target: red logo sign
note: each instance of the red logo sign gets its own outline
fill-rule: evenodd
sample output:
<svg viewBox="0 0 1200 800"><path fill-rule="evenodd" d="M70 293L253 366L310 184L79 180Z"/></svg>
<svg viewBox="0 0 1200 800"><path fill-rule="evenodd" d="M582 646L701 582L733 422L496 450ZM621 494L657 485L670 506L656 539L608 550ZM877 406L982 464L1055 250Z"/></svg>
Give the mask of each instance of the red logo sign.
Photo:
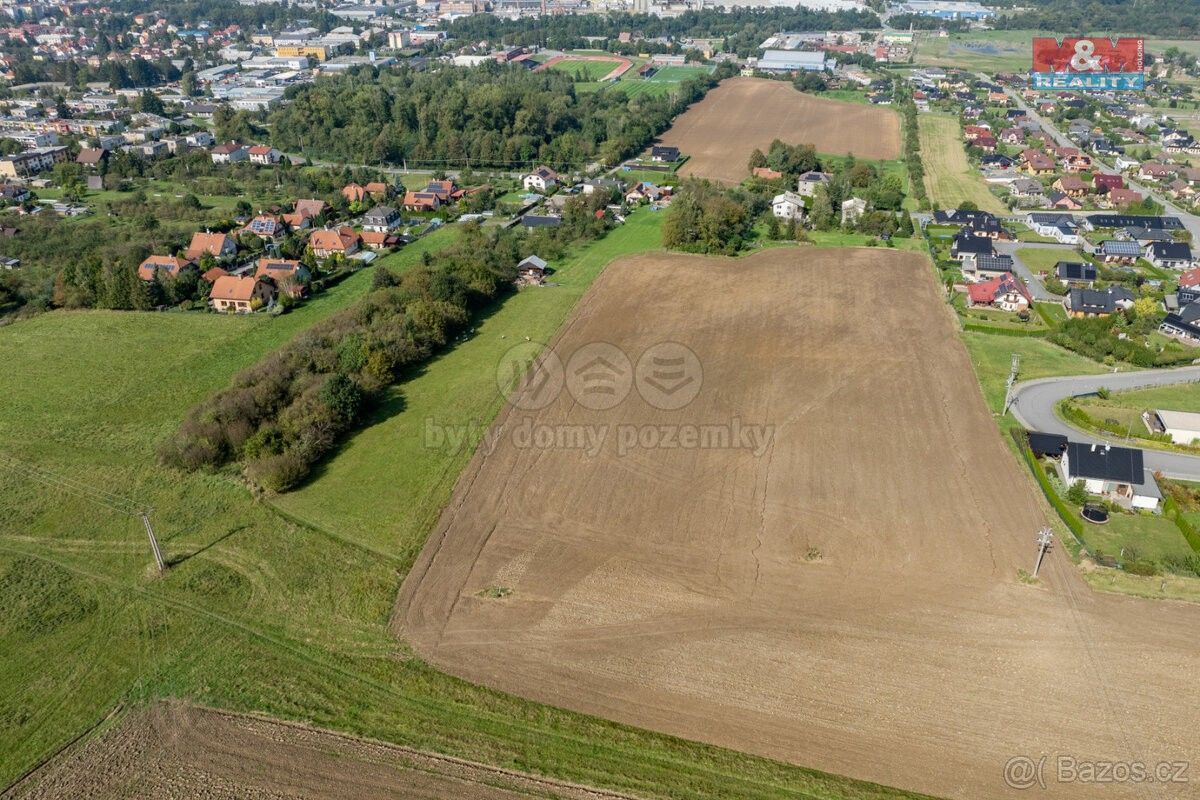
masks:
<svg viewBox="0 0 1200 800"><path fill-rule="evenodd" d="M1144 49L1143 40L1139 38L1122 38L1114 41L1104 37L1092 38L1066 38L1060 43L1056 38L1033 38L1033 73L1127 73L1142 72L1144 64Z"/></svg>

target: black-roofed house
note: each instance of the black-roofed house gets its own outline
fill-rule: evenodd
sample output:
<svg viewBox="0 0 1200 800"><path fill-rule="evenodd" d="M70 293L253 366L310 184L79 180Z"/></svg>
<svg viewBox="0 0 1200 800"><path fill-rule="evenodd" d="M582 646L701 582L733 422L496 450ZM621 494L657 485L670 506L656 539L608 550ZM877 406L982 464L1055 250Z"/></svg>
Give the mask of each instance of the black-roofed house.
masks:
<svg viewBox="0 0 1200 800"><path fill-rule="evenodd" d="M1068 439L1065 435L1030 431L1027 434L1029 445L1035 457L1047 456L1059 459L1066 450L1068 443Z"/></svg>
<svg viewBox="0 0 1200 800"><path fill-rule="evenodd" d="M1081 480L1087 493L1104 497L1126 507L1150 510L1157 510L1162 498L1153 476L1144 466L1143 452L1139 449L1118 447L1109 445L1078 442L1068 442L1061 463L1064 482L1069 486Z"/></svg>
<svg viewBox="0 0 1200 800"><path fill-rule="evenodd" d="M1171 242L1156 241L1146 244L1144 254L1146 259L1154 266L1158 268L1183 270L1190 269L1193 264L1192 252L1189 245L1183 242Z"/></svg>
<svg viewBox="0 0 1200 800"><path fill-rule="evenodd" d="M1132 307L1134 300L1132 293L1123 286L1114 286L1101 290L1082 288L1072 288L1064 299L1063 304L1069 315L1075 318L1105 317L1122 310Z"/></svg>
<svg viewBox="0 0 1200 800"><path fill-rule="evenodd" d="M973 267L975 272L980 273L991 273L996 274L1011 273L1013 270L1013 257L1006 255L977 255L973 261ZM963 270L966 271L965 265Z"/></svg>
<svg viewBox="0 0 1200 800"><path fill-rule="evenodd" d="M953 239L951 247L951 257L963 263L972 262L979 256L994 256L996 252L992 238L973 236L963 228Z"/></svg>
<svg viewBox="0 0 1200 800"><path fill-rule="evenodd" d="M658 162L668 162L672 163L680 160L680 150L676 147L670 146L654 145L651 149L651 160Z"/></svg>
<svg viewBox="0 0 1200 800"><path fill-rule="evenodd" d="M1128 227L1140 227L1159 230L1183 230L1183 224L1177 217L1155 216L1146 216L1123 214L1093 214L1086 217L1086 224L1091 230L1108 228L1117 229Z"/></svg>
<svg viewBox="0 0 1200 800"><path fill-rule="evenodd" d="M1055 276L1062 282L1072 286L1082 286L1090 288L1097 279L1098 275L1096 267L1090 263L1080 262L1058 261L1055 266Z"/></svg>
<svg viewBox="0 0 1200 800"><path fill-rule="evenodd" d="M1200 302L1191 302L1186 305L1182 305L1179 310L1168 314L1160 325L1159 331L1165 335L1172 337L1185 344L1193 346L1200 346Z"/></svg>

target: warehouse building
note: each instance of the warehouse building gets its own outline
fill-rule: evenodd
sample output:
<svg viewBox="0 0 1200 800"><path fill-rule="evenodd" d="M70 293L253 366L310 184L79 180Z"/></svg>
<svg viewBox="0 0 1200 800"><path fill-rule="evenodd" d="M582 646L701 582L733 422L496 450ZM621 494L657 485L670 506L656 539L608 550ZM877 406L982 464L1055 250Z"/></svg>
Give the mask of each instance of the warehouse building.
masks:
<svg viewBox="0 0 1200 800"><path fill-rule="evenodd" d="M767 49L754 67L758 70L766 72L781 73L804 71L828 71L829 63L825 53L821 52Z"/></svg>

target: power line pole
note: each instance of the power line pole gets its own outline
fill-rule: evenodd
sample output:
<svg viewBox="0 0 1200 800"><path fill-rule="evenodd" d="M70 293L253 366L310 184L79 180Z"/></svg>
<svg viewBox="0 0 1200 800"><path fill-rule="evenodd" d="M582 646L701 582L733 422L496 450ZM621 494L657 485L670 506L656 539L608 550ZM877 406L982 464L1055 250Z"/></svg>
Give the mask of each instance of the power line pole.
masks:
<svg viewBox="0 0 1200 800"><path fill-rule="evenodd" d="M160 547L153 529L150 519L150 513L152 509L139 512L147 534L151 546L158 571L160 575L165 572L166 566L164 562Z"/></svg>
<svg viewBox="0 0 1200 800"><path fill-rule="evenodd" d="M1020 355L1013 352L1012 357L1010 373L1006 385L1006 393L1002 410L1002 416L1007 413L1013 402L1013 390L1019 370L1020 364Z"/></svg>
<svg viewBox="0 0 1200 800"><path fill-rule="evenodd" d="M1045 554L1049 549L1053 542L1053 535L1050 528L1043 528L1038 533L1037 539L1038 549L1038 553L1033 573L1033 577L1037 577L1041 565Z"/></svg>

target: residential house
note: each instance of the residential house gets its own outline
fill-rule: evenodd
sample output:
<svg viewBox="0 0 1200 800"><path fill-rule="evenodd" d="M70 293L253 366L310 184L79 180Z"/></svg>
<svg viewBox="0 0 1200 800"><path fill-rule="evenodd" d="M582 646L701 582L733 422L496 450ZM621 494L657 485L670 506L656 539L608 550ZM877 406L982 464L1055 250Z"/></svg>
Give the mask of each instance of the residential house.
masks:
<svg viewBox="0 0 1200 800"><path fill-rule="evenodd" d="M1145 246L1144 256L1155 268L1185 270L1193 267L1193 259L1190 247L1186 242L1151 242Z"/></svg>
<svg viewBox="0 0 1200 800"><path fill-rule="evenodd" d="M783 173L764 166L762 167L754 167L752 170L752 176L764 180L776 180L783 177Z"/></svg>
<svg viewBox="0 0 1200 800"><path fill-rule="evenodd" d="M619 180L604 178L594 178L585 181L582 185L582 193L585 195L592 195L598 191L610 194L616 192L623 193L625 189L625 184Z"/></svg>
<svg viewBox="0 0 1200 800"><path fill-rule="evenodd" d="M678 147L655 145L651 149L651 160L657 162L673 163L678 161L681 155Z"/></svg>
<svg viewBox="0 0 1200 800"><path fill-rule="evenodd" d="M354 182L351 182L342 188L341 193L348 203L354 204L364 202L367 198L369 194L364 186Z"/></svg>
<svg viewBox="0 0 1200 800"><path fill-rule="evenodd" d="M1028 149L1022 152L1020 165L1017 170L1035 176L1049 175L1056 171L1056 163L1053 158L1038 150Z"/></svg>
<svg viewBox="0 0 1200 800"><path fill-rule="evenodd" d="M253 235L268 241L276 241L284 237L287 232L287 226L281 217L270 214L259 214L250 220L241 230L241 235Z"/></svg>
<svg viewBox="0 0 1200 800"><path fill-rule="evenodd" d="M951 246L951 257L961 262L969 261L973 264L977 256L995 256L995 248L993 240L987 237L978 237L971 235L963 229L953 239Z"/></svg>
<svg viewBox="0 0 1200 800"><path fill-rule="evenodd" d="M82 148L75 160L77 164L85 167L94 169L99 167L108 157L108 151L101 148Z"/></svg>
<svg viewBox="0 0 1200 800"><path fill-rule="evenodd" d="M1113 240L1106 240L1101 243L1095 254L1105 263L1131 265L1142 255L1142 249L1136 242Z"/></svg>
<svg viewBox="0 0 1200 800"><path fill-rule="evenodd" d="M967 286L968 302L969 307L992 307L1011 312L1026 310L1030 307L1032 299L1026 287L1010 273L1005 273L987 280Z"/></svg>
<svg viewBox="0 0 1200 800"><path fill-rule="evenodd" d="M183 270L195 265L188 259L171 256L151 255L142 261L138 268L138 277L145 282L153 281L158 274L164 273L172 277L179 275Z"/></svg>
<svg viewBox="0 0 1200 800"><path fill-rule="evenodd" d="M1047 197L1049 207L1065 211L1077 211L1082 210L1083 206L1079 200L1058 190L1053 190Z"/></svg>
<svg viewBox="0 0 1200 800"><path fill-rule="evenodd" d="M350 256L359 250L360 238L350 226L341 226L336 228L316 230L309 237L308 245L316 258L326 258L332 256Z"/></svg>
<svg viewBox="0 0 1200 800"><path fill-rule="evenodd" d="M772 211L775 218L800 221L804 218L806 211L803 199L799 194L788 191L775 196L772 201Z"/></svg>
<svg viewBox="0 0 1200 800"><path fill-rule="evenodd" d="M643 201L659 204L669 203L672 192L672 187L660 187L648 182L639 182L630 188L625 195L626 204L634 205Z"/></svg>
<svg viewBox="0 0 1200 800"><path fill-rule="evenodd" d="M1099 275L1095 265L1085 262L1058 261L1055 266L1055 277L1060 281L1070 286L1075 286L1091 288Z"/></svg>
<svg viewBox="0 0 1200 800"><path fill-rule="evenodd" d="M1070 317L1077 318L1106 317L1118 311L1132 307L1134 300L1132 293L1123 286L1115 286L1102 290L1083 288L1072 288L1064 299L1063 304Z"/></svg>
<svg viewBox="0 0 1200 800"><path fill-rule="evenodd" d="M844 225L851 225L856 223L866 211L866 201L860 198L852 198L842 202L841 207L841 223Z"/></svg>
<svg viewBox="0 0 1200 800"><path fill-rule="evenodd" d="M1144 467L1143 452L1139 449L1080 442L1069 442L1061 462L1064 483L1069 486L1081 481L1089 494L1105 497L1125 507L1157 511L1162 497L1152 474Z"/></svg>
<svg viewBox="0 0 1200 800"><path fill-rule="evenodd" d="M1088 186L1082 179L1075 175L1067 175L1060 178L1053 183L1052 188L1072 198L1083 198L1088 192Z"/></svg>
<svg viewBox="0 0 1200 800"><path fill-rule="evenodd" d="M392 197L395 193L394 187L389 183L378 181L367 182L364 188L368 194L377 199L386 199Z"/></svg>
<svg viewBox="0 0 1200 800"><path fill-rule="evenodd" d="M1013 257L1008 255L976 255L972 262L964 266L964 272L1001 274L1013 271Z"/></svg>
<svg viewBox="0 0 1200 800"><path fill-rule="evenodd" d="M1143 195L1139 192L1131 189L1123 188L1115 188L1109 190L1106 196L1106 203L1113 208L1126 208L1131 205L1141 203L1143 199Z"/></svg>
<svg viewBox="0 0 1200 800"><path fill-rule="evenodd" d="M1108 228L1116 229L1130 227L1139 227L1147 229L1168 231L1183 230L1183 225L1177 217L1157 216L1149 216L1126 214L1092 214L1087 217L1085 223L1088 228L1093 230Z"/></svg>
<svg viewBox="0 0 1200 800"><path fill-rule="evenodd" d="M525 214L520 218L519 223L522 227L529 229L543 227L556 227L561 225L562 217L557 215L547 214Z"/></svg>
<svg viewBox="0 0 1200 800"><path fill-rule="evenodd" d="M400 237L392 233L380 231L368 231L364 230L360 235L360 239L363 246L373 250L378 250L392 248L399 246L400 242Z"/></svg>
<svg viewBox="0 0 1200 800"><path fill-rule="evenodd" d="M1018 127L1012 127L1001 130L1000 140L1006 144L1015 145L1020 145L1024 143L1025 137L1025 131Z"/></svg>
<svg viewBox="0 0 1200 800"><path fill-rule="evenodd" d="M1045 212L1029 212L1025 218L1025 224L1038 235L1048 237L1054 236L1056 229L1064 225L1075 227L1075 219L1072 214Z"/></svg>
<svg viewBox="0 0 1200 800"><path fill-rule="evenodd" d="M237 244L231 237L223 233L213 233L205 231L194 233L185 254L187 259L198 262L206 253L219 260L231 258L237 254Z"/></svg>
<svg viewBox="0 0 1200 800"><path fill-rule="evenodd" d="M1094 189L1097 194L1106 194L1113 189L1124 189L1125 185L1124 178L1119 175L1114 175L1099 173L1095 173L1093 177L1092 184Z"/></svg>
<svg viewBox="0 0 1200 800"><path fill-rule="evenodd" d="M1138 172L1138 176L1142 179L1147 181L1156 182L1167 179L1174 174L1174 167L1169 165L1156 162L1147 162L1140 165Z"/></svg>
<svg viewBox="0 0 1200 800"><path fill-rule="evenodd" d="M800 175L798 179L797 193L806 197L813 197L818 186L828 186L833 177L830 174L818 171L809 171Z"/></svg>
<svg viewBox="0 0 1200 800"><path fill-rule="evenodd" d="M559 175L553 170L543 165L538 167L528 174L524 176L523 184L526 191L533 191L545 193L559 184Z"/></svg>
<svg viewBox="0 0 1200 800"><path fill-rule="evenodd" d="M282 215L283 221L293 229L301 229L310 227L315 219L325 212L326 204L323 200L313 199L303 199L296 201L293 207L293 211Z"/></svg>
<svg viewBox="0 0 1200 800"><path fill-rule="evenodd" d="M248 148L248 157L250 162L258 165L271 165L276 164L282 159L282 153L274 147L263 145L256 145Z"/></svg>
<svg viewBox="0 0 1200 800"><path fill-rule="evenodd" d="M248 148L235 142L231 142L214 146L210 152L210 157L213 164L223 164L234 163L248 160L249 156Z"/></svg>
<svg viewBox="0 0 1200 800"><path fill-rule="evenodd" d="M1045 202L1045 192L1042 183L1031 178L1017 178L1008 184L1009 192L1011 196L1019 201L1024 201L1025 205L1037 204Z"/></svg>
<svg viewBox="0 0 1200 800"><path fill-rule="evenodd" d="M308 269L305 265L296 260L263 257L258 260L254 277L271 279L276 287L293 297L301 297L304 291L304 287L310 276Z"/></svg>
<svg viewBox="0 0 1200 800"><path fill-rule="evenodd" d="M443 180L441 181L431 181L421 190L406 192L402 201L403 209L411 211L433 211L465 195L465 191L456 187L452 180Z"/></svg>
<svg viewBox="0 0 1200 800"><path fill-rule="evenodd" d="M1177 312L1169 313L1160 325L1159 331L1165 335L1176 339L1185 344L1192 346L1200 346L1200 302L1193 301L1181 307Z"/></svg>
<svg viewBox="0 0 1200 800"><path fill-rule="evenodd" d="M271 302L275 296L276 288L270 281L259 277L225 275L216 278L210 292L210 303L217 312L249 313Z"/></svg>
<svg viewBox="0 0 1200 800"><path fill-rule="evenodd" d="M1120 172L1127 172L1139 168L1140 162L1133 158L1125 155L1119 155L1114 161L1114 167Z"/></svg>
<svg viewBox="0 0 1200 800"><path fill-rule="evenodd" d="M995 151L998 145L996 138L990 135L981 135L971 142L972 146L976 147L986 153L991 153Z"/></svg>
<svg viewBox="0 0 1200 800"><path fill-rule="evenodd" d="M364 231L386 233L395 228L401 221L400 213L394 208L386 205L377 205L368 211L362 218L362 227Z"/></svg>

